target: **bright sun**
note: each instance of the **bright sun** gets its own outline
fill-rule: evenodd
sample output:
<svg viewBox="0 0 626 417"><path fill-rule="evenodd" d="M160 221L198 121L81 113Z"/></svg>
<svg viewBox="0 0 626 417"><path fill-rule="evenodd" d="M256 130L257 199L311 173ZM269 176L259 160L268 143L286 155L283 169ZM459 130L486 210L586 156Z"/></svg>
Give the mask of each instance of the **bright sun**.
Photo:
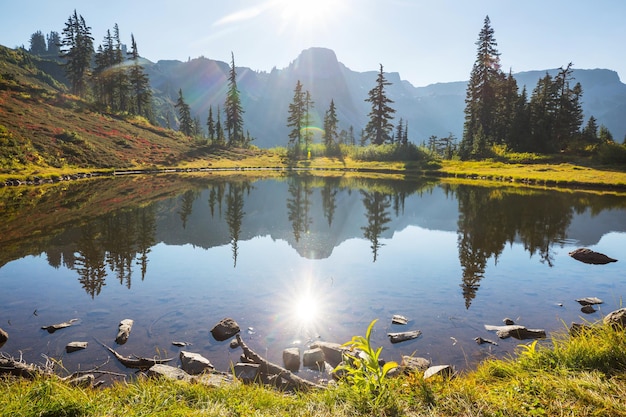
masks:
<svg viewBox="0 0 626 417"><path fill-rule="evenodd" d="M276 0L275 6L283 20L288 22L292 22L299 25L309 25L316 24L337 16L342 7L342 1L334 0Z"/></svg>
<svg viewBox="0 0 626 417"><path fill-rule="evenodd" d="M314 298L310 295L305 295L296 300L294 304L294 313L298 322L303 323L310 323L314 322L318 314L318 304Z"/></svg>

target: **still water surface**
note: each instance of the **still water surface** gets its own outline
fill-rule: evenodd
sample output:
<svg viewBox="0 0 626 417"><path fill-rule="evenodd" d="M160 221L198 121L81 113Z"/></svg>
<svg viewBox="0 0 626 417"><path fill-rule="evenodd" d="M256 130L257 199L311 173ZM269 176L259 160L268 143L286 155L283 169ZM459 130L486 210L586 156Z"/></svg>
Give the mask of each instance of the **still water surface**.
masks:
<svg viewBox="0 0 626 417"><path fill-rule="evenodd" d="M626 288L623 266L626 243L626 198L614 195L445 184L433 182L304 177L252 180L241 178L192 178L159 176L109 179L40 189L0 190L3 221L0 230L0 325L11 337L1 351L31 362L43 363L42 354L59 360L69 372L104 363L110 355L93 338L98 338L124 354L176 356L180 349L170 344L172 340L193 343L185 349L205 355L220 370L227 370L241 353L212 338L209 329L223 317L234 317L251 347L275 363L282 363L282 349L298 345L303 350L315 339L343 343L364 330L376 318L372 343L383 348L383 357L392 361L410 353L464 369L491 355L507 356L522 342L515 339L501 340L483 328L485 324L500 325L506 316L528 327L560 332L572 322L593 321L622 306ZM587 265L568 257L568 251L584 246L621 260L607 265ZM596 313L583 315L574 299L591 295L605 300ZM116 347L114 340L120 319L135 320L128 344ZM391 345L386 333L417 329L424 333L417 340ZM49 334L40 327L77 318L77 325ZM66 355L64 347L70 341L89 341L89 349ZM402 314L410 320L407 326L391 325L392 314ZM475 336L498 341L498 346L475 344ZM128 372L113 360L102 369Z"/></svg>

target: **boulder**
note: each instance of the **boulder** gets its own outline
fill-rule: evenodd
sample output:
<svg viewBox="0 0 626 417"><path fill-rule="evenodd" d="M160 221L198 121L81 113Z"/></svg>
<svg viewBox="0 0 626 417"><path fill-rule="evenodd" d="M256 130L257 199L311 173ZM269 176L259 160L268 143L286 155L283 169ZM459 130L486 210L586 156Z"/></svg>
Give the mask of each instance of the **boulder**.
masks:
<svg viewBox="0 0 626 417"><path fill-rule="evenodd" d="M393 315L392 320L392 324L405 325L408 323L408 319L405 317L401 315Z"/></svg>
<svg viewBox="0 0 626 417"><path fill-rule="evenodd" d="M348 348L338 343L329 342L321 341L317 341L310 345L310 349L319 348L323 351L324 357L324 361L329 364L333 368L340 364L343 360L343 353L349 350Z"/></svg>
<svg viewBox="0 0 626 417"><path fill-rule="evenodd" d="M71 353L79 350L83 350L87 348L88 344L88 342L75 341L67 344L65 349L67 353Z"/></svg>
<svg viewBox="0 0 626 417"><path fill-rule="evenodd" d="M404 341L411 340L417 338L421 335L421 331L419 330L416 330L412 331L393 333L388 333L388 337L390 338L390 342L396 344L394 343L399 343Z"/></svg>
<svg viewBox="0 0 626 417"><path fill-rule="evenodd" d="M123 319L120 323L118 329L118 333L115 340L117 344L122 345L126 343L129 337L134 321L131 319Z"/></svg>
<svg viewBox="0 0 626 417"><path fill-rule="evenodd" d="M613 262L617 262L617 260L609 257L607 255L593 251L587 248L580 248L570 252L569 251L569 256L579 261L589 264L607 264Z"/></svg>
<svg viewBox="0 0 626 417"><path fill-rule="evenodd" d="M206 373L201 375L193 377L195 382L199 383L206 386L214 387L218 387L229 384L233 384L235 382L231 375L224 374L220 373Z"/></svg>
<svg viewBox="0 0 626 417"><path fill-rule="evenodd" d="M596 312L596 309L592 306L594 305L585 305L581 307L581 312L582 312L586 314L591 314Z"/></svg>
<svg viewBox="0 0 626 417"><path fill-rule="evenodd" d="M181 351L179 355L181 363L181 368L186 372L191 375L196 375L201 374L205 372L214 370L214 367L208 359L199 354L185 351Z"/></svg>
<svg viewBox="0 0 626 417"><path fill-rule="evenodd" d="M546 334L545 330L541 329L527 329L526 327L519 325L510 325L500 326L484 325L485 329L489 331L496 331L497 336L502 339L513 337L520 340L529 339L534 339L545 338Z"/></svg>
<svg viewBox="0 0 626 417"><path fill-rule="evenodd" d="M300 367L300 350L296 347L284 349L282 355L284 367L288 370L293 372L297 372Z"/></svg>
<svg viewBox="0 0 626 417"><path fill-rule="evenodd" d="M402 355L402 360L400 366L404 373L409 373L415 371L424 372L430 367L431 363L429 359L418 357Z"/></svg>
<svg viewBox="0 0 626 417"><path fill-rule="evenodd" d="M167 379L176 380L191 381L192 377L183 370L179 368L168 365L162 364L155 364L148 369L147 374L150 377L162 377Z"/></svg>
<svg viewBox="0 0 626 417"><path fill-rule="evenodd" d="M0 348L7 342L9 337L7 332L0 328Z"/></svg>
<svg viewBox="0 0 626 417"><path fill-rule="evenodd" d="M211 333L216 341L224 341L232 337L236 334L240 332L240 328L236 321L231 318L224 318L219 322L212 328Z"/></svg>
<svg viewBox="0 0 626 417"><path fill-rule="evenodd" d="M318 368L324 364L324 354L321 348L312 348L314 349L305 350L303 353L303 366L311 368Z"/></svg>
<svg viewBox="0 0 626 417"><path fill-rule="evenodd" d="M430 366L424 373L423 379L425 380L435 375L440 375L445 378L449 377L453 375L454 371L453 367L450 365L439 365L435 366Z"/></svg>
<svg viewBox="0 0 626 417"><path fill-rule="evenodd" d="M596 297L587 297L583 298L574 300L583 306L592 305L602 304L603 302L604 301Z"/></svg>
<svg viewBox="0 0 626 417"><path fill-rule="evenodd" d="M622 308L611 312L605 316L603 320L605 324L609 324L616 327L626 328L626 308Z"/></svg>
<svg viewBox="0 0 626 417"><path fill-rule="evenodd" d="M255 381L259 376L259 371L260 365L252 363L244 363L238 362L233 367L233 373L235 377L241 380L245 383L250 383Z"/></svg>

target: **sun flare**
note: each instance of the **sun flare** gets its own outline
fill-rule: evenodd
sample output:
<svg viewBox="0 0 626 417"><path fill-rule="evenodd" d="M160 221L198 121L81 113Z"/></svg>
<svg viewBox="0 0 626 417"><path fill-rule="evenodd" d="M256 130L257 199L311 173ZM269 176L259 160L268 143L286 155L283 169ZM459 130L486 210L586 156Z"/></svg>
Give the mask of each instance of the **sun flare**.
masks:
<svg viewBox="0 0 626 417"><path fill-rule="evenodd" d="M276 0L275 7L283 21L292 23L301 26L309 26L323 24L329 20L335 18L342 12L344 5L343 1L331 0Z"/></svg>
<svg viewBox="0 0 626 417"><path fill-rule="evenodd" d="M318 314L318 304L316 300L310 295L299 297L294 304L294 315L297 321L301 323L310 323L315 322Z"/></svg>

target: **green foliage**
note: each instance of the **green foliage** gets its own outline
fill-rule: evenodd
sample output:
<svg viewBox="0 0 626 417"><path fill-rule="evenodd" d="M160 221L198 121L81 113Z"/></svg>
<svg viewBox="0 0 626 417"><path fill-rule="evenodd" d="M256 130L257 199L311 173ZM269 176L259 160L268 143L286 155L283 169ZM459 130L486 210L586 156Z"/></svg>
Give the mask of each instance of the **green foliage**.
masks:
<svg viewBox="0 0 626 417"><path fill-rule="evenodd" d="M385 363L381 368L380 364L382 347L374 349L371 344L371 335L373 327L377 320L373 320L368 327L365 336L354 336L351 340L343 345L350 348L350 353L344 353L344 363L339 365L334 372L345 372L345 379L350 385L359 398L368 400L372 400L375 407L379 407L389 400L389 393L387 376L390 371L399 365L393 361Z"/></svg>
<svg viewBox="0 0 626 417"><path fill-rule="evenodd" d="M608 142L610 143L603 143L597 147L597 151L596 158L600 163L607 164L626 164L626 145L623 144L621 145L614 143Z"/></svg>
<svg viewBox="0 0 626 417"><path fill-rule="evenodd" d="M79 144L84 144L85 140L76 132L75 131L71 131L63 130L62 132L54 136L59 140L65 142Z"/></svg>
<svg viewBox="0 0 626 417"><path fill-rule="evenodd" d="M412 143L406 145L396 144L372 145L364 147L341 147L348 150L344 153L356 160L367 161L408 161L427 160L428 158L427 153L416 145Z"/></svg>

